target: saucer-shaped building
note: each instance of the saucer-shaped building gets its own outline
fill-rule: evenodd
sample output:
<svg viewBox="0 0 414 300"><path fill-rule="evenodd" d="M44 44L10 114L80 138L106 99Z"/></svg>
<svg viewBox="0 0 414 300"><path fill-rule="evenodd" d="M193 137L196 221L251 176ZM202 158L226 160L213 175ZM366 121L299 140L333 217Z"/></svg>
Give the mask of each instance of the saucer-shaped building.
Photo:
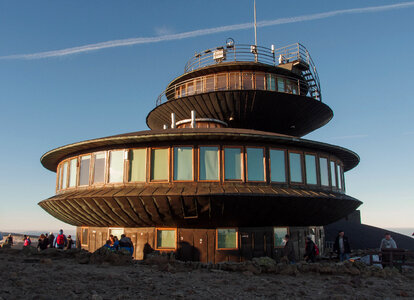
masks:
<svg viewBox="0 0 414 300"><path fill-rule="evenodd" d="M110 234L119 235L124 233L132 239L135 247L134 257L141 259L148 252L154 250L173 252L181 259L208 262L237 261L259 256L275 256L283 245L284 234L289 233L298 252L303 249L305 236L311 234L322 250L324 238L323 226L343 218L355 210L362 202L345 194L344 173L360 163L357 154L341 147L300 138L306 134L326 124L333 116L332 110L323 102L316 68L306 48L299 43L278 49L261 47L254 45L237 45L230 41L226 45L198 53L186 64L184 74L172 81L156 102L156 106L147 116L147 125L151 130L130 133L84 141L60 147L44 154L41 159L42 166L57 173L56 195L38 203L42 208L61 221L77 226L77 243L91 252L105 244Z"/></svg>

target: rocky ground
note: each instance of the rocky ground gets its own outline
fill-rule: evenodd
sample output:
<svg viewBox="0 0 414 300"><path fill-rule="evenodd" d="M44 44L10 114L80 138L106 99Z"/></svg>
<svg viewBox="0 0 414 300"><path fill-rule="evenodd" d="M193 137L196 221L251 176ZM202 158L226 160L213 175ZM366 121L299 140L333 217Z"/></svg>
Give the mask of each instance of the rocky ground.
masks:
<svg viewBox="0 0 414 300"><path fill-rule="evenodd" d="M0 299L135 299L139 298L152 299L174 299L178 298L199 299L243 299L266 298L277 299L392 299L403 297L414 299L414 269L404 268L401 273L395 269L382 270L356 263L336 264L332 263L316 264L299 263L294 266L279 264L268 258L255 259L254 262L209 264L179 262L166 256L152 255L144 262L132 261L126 253L113 253L102 248L93 254L75 249L67 251L50 249L38 253L34 246L23 250L11 249L0 249Z"/></svg>

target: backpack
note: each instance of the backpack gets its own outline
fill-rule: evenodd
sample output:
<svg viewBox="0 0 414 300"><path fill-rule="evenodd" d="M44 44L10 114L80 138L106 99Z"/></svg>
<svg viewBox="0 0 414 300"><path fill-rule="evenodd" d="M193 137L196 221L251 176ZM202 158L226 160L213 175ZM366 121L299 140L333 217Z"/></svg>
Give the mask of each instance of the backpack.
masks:
<svg viewBox="0 0 414 300"><path fill-rule="evenodd" d="M319 253L319 249L317 245L316 244L315 242L314 244L315 252L315 256L317 256L321 253Z"/></svg>
<svg viewBox="0 0 414 300"><path fill-rule="evenodd" d="M56 240L57 245L64 245L65 241L64 236L63 234L59 234L57 237L57 242Z"/></svg>

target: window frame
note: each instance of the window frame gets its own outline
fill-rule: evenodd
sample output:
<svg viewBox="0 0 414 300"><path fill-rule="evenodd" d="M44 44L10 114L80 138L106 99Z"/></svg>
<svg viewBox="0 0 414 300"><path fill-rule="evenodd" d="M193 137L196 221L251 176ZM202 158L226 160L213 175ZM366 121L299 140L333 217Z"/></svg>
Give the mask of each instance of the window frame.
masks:
<svg viewBox="0 0 414 300"><path fill-rule="evenodd" d="M77 182L77 187L86 187L91 185L91 176L92 154L94 153L89 153L85 154L79 155L78 159L79 163L78 171ZM88 183L87 185L80 185L80 177L81 167L82 157L84 157L85 156L90 156L89 170Z"/></svg>
<svg viewBox="0 0 414 300"><path fill-rule="evenodd" d="M156 227L155 230L155 250L160 251L172 251L177 249L177 234L178 236L177 228L169 227ZM175 247L173 248L158 247L158 231L160 230L171 231L175 231Z"/></svg>
<svg viewBox="0 0 414 300"><path fill-rule="evenodd" d="M269 155L268 159L269 163L269 180L271 184L273 183L284 184L288 184L290 183L289 178L289 174L288 163L287 159L288 159L287 155L288 151L287 149L279 148L269 147ZM284 182L276 181L272 181L271 171L271 158L270 151L273 150L284 151L284 158L285 180Z"/></svg>
<svg viewBox="0 0 414 300"><path fill-rule="evenodd" d="M220 145L198 145L197 150L197 157L196 161L197 169L197 180L201 182L221 182L221 160L222 162L221 155L221 149ZM217 180L204 180L200 179L200 169L201 169L200 165L201 161L200 156L200 149L205 147L217 147L218 161L218 169Z"/></svg>
<svg viewBox="0 0 414 300"><path fill-rule="evenodd" d="M171 163L171 147L167 147L163 146L165 147L149 147L150 151L149 152L149 162L148 167L149 165L148 172L148 183L160 183L171 182ZM161 149L167 149L167 179L165 180L157 180L151 179L152 173L152 157L153 155L152 150L158 150Z"/></svg>
<svg viewBox="0 0 414 300"><path fill-rule="evenodd" d="M286 232L287 232L286 234L290 235L290 228L287 226L273 226L272 229L272 234L273 248L281 249L285 247L283 245L281 246L276 246L275 243L275 228L286 228Z"/></svg>
<svg viewBox="0 0 414 300"><path fill-rule="evenodd" d="M91 162L92 173L91 176L91 184L89 185L94 185L98 186L105 185L107 182L108 173L109 173L107 161L109 160L109 151L99 151L91 153L93 158L93 162ZM105 157L104 168L104 178L103 182L101 182L95 183L95 166L96 154L101 154L99 153L104 153Z"/></svg>
<svg viewBox="0 0 414 300"><path fill-rule="evenodd" d="M148 152L148 147L136 147L132 148L129 148L125 150L128 151L128 158L129 159L125 160L127 165L126 175L127 179L126 183L147 183L148 181L148 167L149 163L148 160L148 156L149 150ZM131 159L131 153L135 150L141 150L144 149L145 151L145 177L144 181L132 181L130 177Z"/></svg>
<svg viewBox="0 0 414 300"><path fill-rule="evenodd" d="M256 146L245 146L243 150L245 150L244 151L243 155L245 156L243 160L245 165L246 174L245 181L247 182L260 183L267 182L266 178L267 174L266 169L266 147ZM247 149L249 148L258 149L262 149L262 154L263 154L262 158L263 170L263 180L249 180L248 171L248 164Z"/></svg>
<svg viewBox="0 0 414 300"><path fill-rule="evenodd" d="M173 182L194 182L195 180L195 146L193 145L174 145L172 146L171 147L171 162L172 160L171 169L172 169L171 173L171 178ZM192 179L188 180L176 180L174 179L175 165L174 167L175 159L175 148L181 148L179 147L187 148L191 148L192 152Z"/></svg>
<svg viewBox="0 0 414 300"><path fill-rule="evenodd" d="M218 227L220 228L216 228L216 250L223 251L229 251L239 250L239 228L237 227ZM236 248L219 248L218 237L218 231L221 229L235 229L236 231Z"/></svg>
<svg viewBox="0 0 414 300"><path fill-rule="evenodd" d="M331 189L334 190L338 190L338 186L337 181L338 180L336 166L336 159L334 157L330 156L329 161L330 180L331 181L332 181L332 169L331 165L332 161L334 164L335 180L335 185L331 182Z"/></svg>
<svg viewBox="0 0 414 300"><path fill-rule="evenodd" d="M222 158L223 182L245 182L245 176L244 163L245 165L244 158L244 147L242 146L222 146ZM240 179L226 179L226 176L225 171L226 173L225 164L225 149L227 148L235 148L240 149L240 160L241 168L240 172L241 174Z"/></svg>
<svg viewBox="0 0 414 300"><path fill-rule="evenodd" d="M304 156L302 151L296 150L288 150L288 164L289 184L292 185L305 185L305 180L304 163ZM292 182L291 176L290 161L290 153L299 154L300 156L301 175L302 182Z"/></svg>
<svg viewBox="0 0 414 300"><path fill-rule="evenodd" d="M328 156L322 155L318 155L319 175L318 173L318 175L320 182L320 187L323 188L330 188L331 186L330 166L329 161L330 163L330 160ZM321 167L320 162L320 158L322 158L326 159L327 163L327 171L328 181L328 185L324 185L322 184Z"/></svg>
<svg viewBox="0 0 414 300"><path fill-rule="evenodd" d="M309 152L304 152L304 159L305 177L305 184L309 186L319 187L320 186L319 169L319 159L317 153ZM307 176L306 163L306 155L310 155L315 157L315 166L316 184L312 184L307 182L308 178Z"/></svg>
<svg viewBox="0 0 414 300"><path fill-rule="evenodd" d="M112 149L107 151L107 158L106 172L107 174L105 183L113 185L120 184L125 184L125 173L126 169L125 165L127 160L125 158L125 154L128 149L123 148L121 149ZM123 170L122 181L118 182L110 182L110 166L111 156L111 152L116 152L119 151L123 151L123 156L122 154L123 160Z"/></svg>

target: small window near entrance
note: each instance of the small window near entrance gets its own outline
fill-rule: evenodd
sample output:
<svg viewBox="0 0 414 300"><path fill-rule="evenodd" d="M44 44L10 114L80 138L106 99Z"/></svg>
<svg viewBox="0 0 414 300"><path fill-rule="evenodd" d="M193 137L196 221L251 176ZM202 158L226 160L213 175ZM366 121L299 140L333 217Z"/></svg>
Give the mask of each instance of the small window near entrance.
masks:
<svg viewBox="0 0 414 300"><path fill-rule="evenodd" d="M108 232L110 234L108 235L113 235L115 238L115 235L118 239L119 240L121 239L121 235L124 234L124 229L122 228L110 228Z"/></svg>
<svg viewBox="0 0 414 300"><path fill-rule="evenodd" d="M82 228L81 231L81 245L83 245L87 246L88 244L88 228Z"/></svg>
<svg viewBox="0 0 414 300"><path fill-rule="evenodd" d="M156 232L156 238L157 242L156 246L157 250L170 249L176 249L176 229L157 229Z"/></svg>
<svg viewBox="0 0 414 300"><path fill-rule="evenodd" d="M231 250L238 249L238 232L236 228L228 228L224 229L217 229L217 233L216 235L217 239L216 243L218 251L219 250Z"/></svg>
<svg viewBox="0 0 414 300"><path fill-rule="evenodd" d="M285 235L289 234L288 233L288 228L286 227L274 227L274 247L284 247L285 245Z"/></svg>

